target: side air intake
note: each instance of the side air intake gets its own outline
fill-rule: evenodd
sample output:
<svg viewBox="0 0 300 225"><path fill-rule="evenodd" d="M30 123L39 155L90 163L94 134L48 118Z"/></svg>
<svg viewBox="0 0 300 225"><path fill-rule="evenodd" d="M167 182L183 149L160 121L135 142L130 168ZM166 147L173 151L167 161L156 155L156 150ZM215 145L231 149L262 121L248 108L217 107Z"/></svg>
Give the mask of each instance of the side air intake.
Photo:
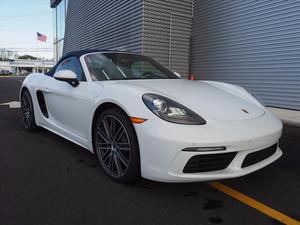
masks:
<svg viewBox="0 0 300 225"><path fill-rule="evenodd" d="M43 115L47 118L49 118L49 117L47 109L45 100L44 95L42 92L43 91L37 91L37 97L40 109Z"/></svg>

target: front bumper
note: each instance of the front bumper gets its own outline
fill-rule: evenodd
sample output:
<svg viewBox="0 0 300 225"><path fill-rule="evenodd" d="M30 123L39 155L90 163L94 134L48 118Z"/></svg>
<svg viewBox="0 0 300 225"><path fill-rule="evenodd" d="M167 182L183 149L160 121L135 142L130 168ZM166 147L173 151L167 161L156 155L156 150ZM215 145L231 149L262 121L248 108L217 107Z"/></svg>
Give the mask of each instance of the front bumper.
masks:
<svg viewBox="0 0 300 225"><path fill-rule="evenodd" d="M169 123L156 118L135 126L137 133L140 147L141 167L141 175L145 178L157 181L168 182L187 182L204 181L238 177L248 174L264 167L278 159L283 154L278 146L275 152L269 157L253 165L243 168L241 166L245 158L248 154L268 147L277 143L282 133L282 123L270 113L266 112L263 116L255 119L240 121L217 121L211 120L205 125L195 126L181 125ZM226 169L214 171L197 173L184 173L183 170L186 164L191 157L201 154L213 154L226 153L229 152L238 152ZM225 146L226 150L219 151L187 152L182 150L186 148L195 147L215 147L218 146Z"/></svg>

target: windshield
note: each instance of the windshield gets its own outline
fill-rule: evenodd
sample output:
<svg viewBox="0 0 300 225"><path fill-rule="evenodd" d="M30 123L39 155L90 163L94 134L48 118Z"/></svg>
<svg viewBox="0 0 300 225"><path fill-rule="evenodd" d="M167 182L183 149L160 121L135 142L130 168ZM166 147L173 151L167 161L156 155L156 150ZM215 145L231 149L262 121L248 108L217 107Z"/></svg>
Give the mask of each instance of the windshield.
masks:
<svg viewBox="0 0 300 225"><path fill-rule="evenodd" d="M149 57L138 55L133 54L117 53L97 53L85 56L85 60L88 68L91 75L92 80L100 81L107 80L116 80L139 79L177 79L178 77L172 72L154 60Z"/></svg>

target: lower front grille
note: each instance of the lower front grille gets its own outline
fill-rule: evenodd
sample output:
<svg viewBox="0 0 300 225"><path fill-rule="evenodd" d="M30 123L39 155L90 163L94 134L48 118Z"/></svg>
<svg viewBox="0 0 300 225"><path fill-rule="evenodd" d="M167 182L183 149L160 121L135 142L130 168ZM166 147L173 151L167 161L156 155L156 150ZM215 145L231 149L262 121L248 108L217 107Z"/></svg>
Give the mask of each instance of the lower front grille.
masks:
<svg viewBox="0 0 300 225"><path fill-rule="evenodd" d="M266 159L275 153L277 149L277 144L275 144L265 149L248 154L244 160L242 164L242 168L250 166Z"/></svg>
<svg viewBox="0 0 300 225"><path fill-rule="evenodd" d="M205 172L221 170L226 168L231 162L234 158L236 156L237 152L232 152L230 153L211 154L201 155L196 155L189 159L183 170L184 173L192 173Z"/></svg>

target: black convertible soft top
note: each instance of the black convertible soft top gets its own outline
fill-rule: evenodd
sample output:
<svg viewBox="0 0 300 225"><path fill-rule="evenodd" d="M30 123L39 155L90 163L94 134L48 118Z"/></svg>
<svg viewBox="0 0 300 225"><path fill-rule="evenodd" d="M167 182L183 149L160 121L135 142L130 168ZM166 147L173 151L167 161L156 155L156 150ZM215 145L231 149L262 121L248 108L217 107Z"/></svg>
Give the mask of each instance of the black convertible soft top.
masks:
<svg viewBox="0 0 300 225"><path fill-rule="evenodd" d="M78 59L83 55L90 53L99 52L117 52L119 53L123 51L112 50L94 49L85 49L83 50L82 50L70 52L64 55L57 63L54 67L52 67L50 71L46 73L46 75L51 76L53 76L58 65L64 60L69 57L74 57L74 56L78 58ZM122 52L125 53L129 53L127 52Z"/></svg>

